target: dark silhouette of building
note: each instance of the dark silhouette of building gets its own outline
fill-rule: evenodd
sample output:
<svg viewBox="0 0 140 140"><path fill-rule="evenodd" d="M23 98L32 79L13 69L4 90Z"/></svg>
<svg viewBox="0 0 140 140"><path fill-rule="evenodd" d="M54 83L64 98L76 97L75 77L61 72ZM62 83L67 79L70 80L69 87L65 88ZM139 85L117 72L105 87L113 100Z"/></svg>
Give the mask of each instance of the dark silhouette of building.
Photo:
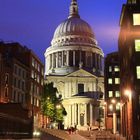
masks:
<svg viewBox="0 0 140 140"><path fill-rule="evenodd" d="M140 139L140 0L127 0L127 3L123 5L122 10L120 21L120 27L119 44L120 64L120 77L121 79L120 88L122 105L121 110L122 110L121 115L121 134L129 140L130 139L136 140Z"/></svg>
<svg viewBox="0 0 140 140"><path fill-rule="evenodd" d="M118 52L114 52L109 54L108 54L105 59L105 67L104 71L105 77L105 97L106 105L105 103L106 117L106 128L112 130L113 128L113 112L116 113L116 119L117 131L120 131L120 88L119 90L120 83L120 79L119 74L120 70L119 65L119 59Z"/></svg>
<svg viewBox="0 0 140 140"><path fill-rule="evenodd" d="M39 118L40 110L41 102L40 104L41 99L41 95L43 91L44 75L44 66L37 56L31 50L26 47L22 46L18 43L8 43L0 42L0 75L0 102L3 103L21 103L24 107L25 108L30 109L29 114L30 118L33 114L34 118L34 124L35 126L39 126Z"/></svg>

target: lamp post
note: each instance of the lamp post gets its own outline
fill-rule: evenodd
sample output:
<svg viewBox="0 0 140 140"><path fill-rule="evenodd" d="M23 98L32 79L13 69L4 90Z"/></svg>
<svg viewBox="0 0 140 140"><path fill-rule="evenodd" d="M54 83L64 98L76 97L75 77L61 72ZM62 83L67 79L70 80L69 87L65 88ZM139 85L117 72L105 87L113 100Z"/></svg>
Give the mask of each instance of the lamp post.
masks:
<svg viewBox="0 0 140 140"><path fill-rule="evenodd" d="M32 94L31 92L32 105L31 107L32 115L32 134L33 136L34 128L34 82L36 79L37 78L30 78L33 80L32 84L33 82L33 89L31 90Z"/></svg>
<svg viewBox="0 0 140 140"><path fill-rule="evenodd" d="M107 119L106 121L107 117L107 102L104 102L104 115L105 121L104 119L105 123L105 129L107 129L107 124L106 123Z"/></svg>
<svg viewBox="0 0 140 140"><path fill-rule="evenodd" d="M115 108L116 102L116 100L114 99L111 100L112 106L110 106L110 109L113 110L113 134L116 134L117 128L117 117Z"/></svg>
<svg viewBox="0 0 140 140"><path fill-rule="evenodd" d="M125 130L126 134L126 136L131 137L133 135L133 131L136 131L132 129L133 122L132 121L133 116L131 115L133 115L132 108L132 92L131 88L127 87L124 91L124 95L126 96L125 100L123 100L125 106L125 110L124 108L123 113L125 113L126 117L126 122L125 120L126 125L125 123L126 127L121 127L127 129Z"/></svg>
<svg viewBox="0 0 140 140"><path fill-rule="evenodd" d="M59 103L57 104L56 105L56 109L58 109L58 110L62 108L61 104ZM58 125L58 129L61 129L61 122L59 120Z"/></svg>

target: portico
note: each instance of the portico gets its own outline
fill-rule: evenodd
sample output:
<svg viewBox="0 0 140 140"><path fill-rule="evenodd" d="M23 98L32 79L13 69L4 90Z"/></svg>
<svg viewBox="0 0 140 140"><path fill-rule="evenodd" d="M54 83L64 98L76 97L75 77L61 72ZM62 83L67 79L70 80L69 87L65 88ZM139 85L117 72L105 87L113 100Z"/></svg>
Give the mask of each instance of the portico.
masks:
<svg viewBox="0 0 140 140"><path fill-rule="evenodd" d="M87 97L87 99L85 96L81 97L80 96L76 96L76 98L74 97L67 99L66 98L63 102L63 106L64 105L67 112L68 117L65 117L64 122L64 124L65 128L73 126L74 128L75 126L76 125L78 129L82 130L86 130L90 127L88 126L95 126L95 124L97 117L96 119L98 112L97 108L95 112L95 108L99 107L99 101L97 101L93 99Z"/></svg>

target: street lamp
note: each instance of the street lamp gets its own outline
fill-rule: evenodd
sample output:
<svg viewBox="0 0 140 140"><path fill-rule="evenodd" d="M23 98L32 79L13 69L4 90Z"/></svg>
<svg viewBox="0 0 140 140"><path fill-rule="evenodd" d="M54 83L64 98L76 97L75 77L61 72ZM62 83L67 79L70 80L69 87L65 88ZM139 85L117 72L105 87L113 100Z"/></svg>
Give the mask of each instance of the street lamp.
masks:
<svg viewBox="0 0 140 140"><path fill-rule="evenodd" d="M56 103L56 109L58 110L62 108L62 106L59 102L57 105ZM61 129L61 122L58 122L58 129Z"/></svg>
<svg viewBox="0 0 140 140"><path fill-rule="evenodd" d="M32 107L31 105L32 115L32 134L33 136L34 128L34 82L32 82L33 86L31 91L32 93L31 94L32 98L31 96L32 102ZM30 78L34 81L37 79L35 78Z"/></svg>
<svg viewBox="0 0 140 140"><path fill-rule="evenodd" d="M104 112L105 124L105 130L107 127L107 123L106 125L107 117L107 102L104 102Z"/></svg>
<svg viewBox="0 0 140 140"><path fill-rule="evenodd" d="M115 109L116 104L116 100L114 99L112 99L111 102L112 103L109 107L111 111L112 109L113 113L113 134L116 134L117 128L117 117Z"/></svg>
<svg viewBox="0 0 140 140"><path fill-rule="evenodd" d="M131 90L126 89L124 92L124 95L127 96L129 101L131 101L131 97L132 95Z"/></svg>

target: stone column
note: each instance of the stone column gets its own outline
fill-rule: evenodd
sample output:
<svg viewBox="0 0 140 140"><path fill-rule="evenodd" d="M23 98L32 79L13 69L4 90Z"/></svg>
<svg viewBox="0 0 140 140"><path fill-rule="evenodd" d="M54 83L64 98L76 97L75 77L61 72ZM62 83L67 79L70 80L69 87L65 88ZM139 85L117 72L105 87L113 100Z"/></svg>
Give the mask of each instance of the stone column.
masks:
<svg viewBox="0 0 140 140"><path fill-rule="evenodd" d="M90 54L91 56L91 62L90 67L93 67L93 62L92 53Z"/></svg>
<svg viewBox="0 0 140 140"><path fill-rule="evenodd" d="M73 51L73 66L75 66L75 51Z"/></svg>
<svg viewBox="0 0 140 140"><path fill-rule="evenodd" d="M69 51L67 51L67 66L69 66Z"/></svg>
<svg viewBox="0 0 140 140"><path fill-rule="evenodd" d="M80 104L78 104L78 126L80 126Z"/></svg>
<svg viewBox="0 0 140 140"><path fill-rule="evenodd" d="M79 57L80 55L79 62L80 64L81 61L81 56L82 58L81 54L81 50L80 53Z"/></svg>
<svg viewBox="0 0 140 140"><path fill-rule="evenodd" d="M87 126L87 104L85 104L85 108L84 119L84 126Z"/></svg>
<svg viewBox="0 0 140 140"><path fill-rule="evenodd" d="M56 68L58 68L58 52L56 52Z"/></svg>
<svg viewBox="0 0 140 140"><path fill-rule="evenodd" d="M63 53L64 54L63 50L61 54L62 64L62 68L64 65L64 60L63 57L64 59L63 55L64 57Z"/></svg>
<svg viewBox="0 0 140 140"><path fill-rule="evenodd" d="M113 112L113 134L116 134L117 128L117 119L116 112Z"/></svg>
<svg viewBox="0 0 140 140"><path fill-rule="evenodd" d="M93 124L93 106L90 102L90 126L94 125Z"/></svg>
<svg viewBox="0 0 140 140"><path fill-rule="evenodd" d="M97 60L98 62L97 58L97 54L95 52L95 65L96 71L98 67L97 66Z"/></svg>
<svg viewBox="0 0 140 140"><path fill-rule="evenodd" d="M69 105L69 109L67 110L69 110L68 114L69 118L68 116L69 123L69 125L70 127L72 123L71 116L71 105Z"/></svg>
<svg viewBox="0 0 140 140"><path fill-rule="evenodd" d="M103 57L101 55L101 70L103 73Z"/></svg>
<svg viewBox="0 0 140 140"><path fill-rule="evenodd" d="M74 120L76 126L77 124L77 104L74 104L74 114L75 120L74 118L75 122Z"/></svg>
<svg viewBox="0 0 140 140"><path fill-rule="evenodd" d="M98 66L99 64L98 68L99 66L99 72L101 68L100 61L101 63L101 60L100 55L98 55Z"/></svg>
<svg viewBox="0 0 140 140"><path fill-rule="evenodd" d="M73 103L72 105L72 126L74 126L75 122L75 108Z"/></svg>
<svg viewBox="0 0 140 140"><path fill-rule="evenodd" d="M50 70L52 67L52 54L50 54Z"/></svg>
<svg viewBox="0 0 140 140"><path fill-rule="evenodd" d="M54 52L52 55L52 68L54 68Z"/></svg>

